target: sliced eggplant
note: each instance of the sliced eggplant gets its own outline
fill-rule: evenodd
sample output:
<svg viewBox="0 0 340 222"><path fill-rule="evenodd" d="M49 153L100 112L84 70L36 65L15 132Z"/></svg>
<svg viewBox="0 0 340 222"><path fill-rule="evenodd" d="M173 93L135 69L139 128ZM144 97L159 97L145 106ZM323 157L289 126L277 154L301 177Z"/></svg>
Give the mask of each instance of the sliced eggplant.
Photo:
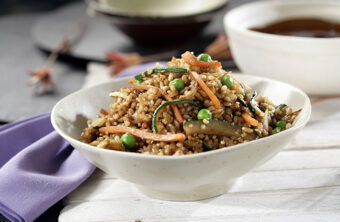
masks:
<svg viewBox="0 0 340 222"><path fill-rule="evenodd" d="M248 108L248 106L246 102L242 99L241 98L237 98L237 101L243 106Z"/></svg>
<svg viewBox="0 0 340 222"><path fill-rule="evenodd" d="M196 133L201 134L213 135L226 136L231 137L229 136L234 136L239 137L240 135L241 130L241 126L235 125L231 125L229 122L225 121L213 120L209 120L209 123L205 124L202 120L191 120L193 121L188 121L183 124L183 126L184 130L187 135L191 135ZM245 139L250 140L255 139L256 137L255 133L251 133L246 135Z"/></svg>
<svg viewBox="0 0 340 222"><path fill-rule="evenodd" d="M257 95L257 93L254 89L250 95L249 91L244 98L245 99L238 98L237 101L243 106L249 109L253 114L256 119L258 119L258 116L262 114L260 113L263 113L259 107L258 108L257 103L255 99L255 98ZM249 105L247 104L246 99L250 100L249 101Z"/></svg>
<svg viewBox="0 0 340 222"><path fill-rule="evenodd" d="M249 103L250 105L250 109L252 113L253 113L255 117L259 115L263 115L263 114L262 110L258 107L257 101L255 99L256 95L257 97L257 92L254 90L252 97Z"/></svg>
<svg viewBox="0 0 340 222"><path fill-rule="evenodd" d="M285 121L291 123L292 123L302 110L303 109L300 109L296 111L281 118L283 119L280 120Z"/></svg>
<svg viewBox="0 0 340 222"><path fill-rule="evenodd" d="M262 118L263 129L267 131L268 131L269 127L269 113L268 109L266 109L264 115L263 120Z"/></svg>
<svg viewBox="0 0 340 222"><path fill-rule="evenodd" d="M254 90L249 103L249 107L250 111L254 114L255 117L256 115L256 109L257 107L255 103L255 98L257 94L258 93Z"/></svg>

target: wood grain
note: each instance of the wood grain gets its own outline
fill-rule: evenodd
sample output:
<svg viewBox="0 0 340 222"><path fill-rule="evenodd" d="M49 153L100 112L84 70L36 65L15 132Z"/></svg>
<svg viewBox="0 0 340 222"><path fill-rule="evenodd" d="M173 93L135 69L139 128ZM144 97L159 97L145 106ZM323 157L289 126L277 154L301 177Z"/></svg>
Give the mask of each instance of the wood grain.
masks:
<svg viewBox="0 0 340 222"><path fill-rule="evenodd" d="M338 221L340 217L340 147L336 149L297 151L283 151L264 165L243 177L238 184L227 193L219 197L201 201L189 202L176 202L156 200L147 197L142 194L131 184L111 177L98 170L89 179L69 196L69 203L59 218L61 222L72 221L132 221L140 219L144 222L149 221L271 221Z"/></svg>

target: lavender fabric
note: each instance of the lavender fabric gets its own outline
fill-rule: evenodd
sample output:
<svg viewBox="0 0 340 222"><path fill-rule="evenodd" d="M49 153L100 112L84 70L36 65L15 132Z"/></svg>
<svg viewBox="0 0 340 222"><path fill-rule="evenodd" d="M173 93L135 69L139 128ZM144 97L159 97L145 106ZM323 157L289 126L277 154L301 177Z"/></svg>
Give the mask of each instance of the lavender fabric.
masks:
<svg viewBox="0 0 340 222"><path fill-rule="evenodd" d="M32 221L35 219L55 203L61 199L77 187L86 179L87 179L96 168L86 160L79 152L75 150L55 132L50 122L50 114L44 114L32 118L0 127L0 214L12 221Z"/></svg>

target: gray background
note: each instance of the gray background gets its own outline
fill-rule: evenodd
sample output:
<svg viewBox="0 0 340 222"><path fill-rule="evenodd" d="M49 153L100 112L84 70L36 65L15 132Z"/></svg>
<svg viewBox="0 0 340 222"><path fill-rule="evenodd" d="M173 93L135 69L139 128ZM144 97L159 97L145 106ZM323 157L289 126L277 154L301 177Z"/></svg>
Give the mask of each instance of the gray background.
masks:
<svg viewBox="0 0 340 222"><path fill-rule="evenodd" d="M75 21L78 17L84 13L86 7L84 2L80 1L81 2L71 3L53 11L41 12L26 12L30 9L20 10L14 14L0 15L0 121L5 122L10 122L50 111L55 103L63 97L81 88L86 72L83 65L81 68L73 66L72 64L58 61L53 67L53 79L56 83L58 87L56 92L52 94L40 96L35 95L32 88L27 86L27 82L29 78L28 71L43 65L47 56L35 46L37 42L57 42L60 37L56 37L52 30L62 29L64 25ZM98 56L107 46L110 50L117 49L123 45L127 51L141 50L129 40L106 24L101 21L93 20L83 39L75 46L78 52L85 54L92 51ZM223 31L222 16L218 16L216 20L206 28L203 34L213 37L219 32ZM231 0L228 6L227 10L250 0ZM110 38L99 39L96 37L104 35L97 33L100 32L106 33L109 35L115 36L114 41L110 42ZM45 25L47 31L45 32L40 29ZM49 22L54 22L56 25L48 26ZM211 43L207 40L206 44L202 44L202 46ZM33 6L31 11L36 11Z"/></svg>

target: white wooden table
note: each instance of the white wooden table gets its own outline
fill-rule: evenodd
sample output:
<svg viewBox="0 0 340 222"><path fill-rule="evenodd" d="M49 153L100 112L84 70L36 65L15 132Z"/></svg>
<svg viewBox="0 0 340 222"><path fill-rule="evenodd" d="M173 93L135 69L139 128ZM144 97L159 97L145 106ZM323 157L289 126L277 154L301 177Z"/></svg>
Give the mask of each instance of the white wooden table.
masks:
<svg viewBox="0 0 340 222"><path fill-rule="evenodd" d="M305 129L282 151L267 163L242 177L239 182L227 193L218 197L200 201L190 202L175 202L152 199L142 194L131 184L111 177L98 170L83 184L68 196L68 204L61 213L59 218L60 222L83 221L141 221L145 222L164 221L269 221L280 221L284 222L291 221L340 221L340 100L332 100L323 102L313 105L312 116L311 120Z"/></svg>

